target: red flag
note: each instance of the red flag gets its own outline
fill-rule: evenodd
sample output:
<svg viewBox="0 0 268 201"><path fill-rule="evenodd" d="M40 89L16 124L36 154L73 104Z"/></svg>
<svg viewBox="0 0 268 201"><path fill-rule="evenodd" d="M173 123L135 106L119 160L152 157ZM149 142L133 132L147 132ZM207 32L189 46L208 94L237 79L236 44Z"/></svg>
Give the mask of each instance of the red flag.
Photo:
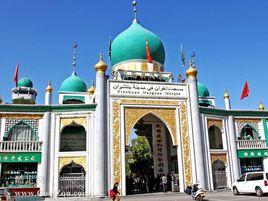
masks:
<svg viewBox="0 0 268 201"><path fill-rule="evenodd" d="M152 60L149 44L147 40L146 41L146 57L148 62L151 63L153 62L153 58Z"/></svg>
<svg viewBox="0 0 268 201"><path fill-rule="evenodd" d="M241 92L240 100L241 100L246 97L249 96L249 91L248 82L246 81L244 86L243 89L242 94Z"/></svg>
<svg viewBox="0 0 268 201"><path fill-rule="evenodd" d="M17 88L18 84L18 76L19 66L17 63L14 74L14 79L13 77L15 85Z"/></svg>

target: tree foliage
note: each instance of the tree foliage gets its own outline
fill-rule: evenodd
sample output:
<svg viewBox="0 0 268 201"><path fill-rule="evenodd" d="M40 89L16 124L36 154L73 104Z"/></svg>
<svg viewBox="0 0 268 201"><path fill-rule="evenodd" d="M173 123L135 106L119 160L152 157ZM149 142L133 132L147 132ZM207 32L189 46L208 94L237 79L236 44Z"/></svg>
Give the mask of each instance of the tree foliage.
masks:
<svg viewBox="0 0 268 201"><path fill-rule="evenodd" d="M126 163L127 161L126 167L126 171L127 175L130 175L131 173L144 174L150 173L153 169L153 158L150 146L146 138L146 137L141 136L137 136L137 138L132 139L132 142L126 153Z"/></svg>

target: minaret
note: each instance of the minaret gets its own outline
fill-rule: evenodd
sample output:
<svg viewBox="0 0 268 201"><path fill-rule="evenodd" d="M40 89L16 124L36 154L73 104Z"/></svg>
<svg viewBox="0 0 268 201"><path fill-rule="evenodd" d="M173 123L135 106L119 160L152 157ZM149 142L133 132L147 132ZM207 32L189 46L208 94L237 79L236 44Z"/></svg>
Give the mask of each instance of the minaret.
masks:
<svg viewBox="0 0 268 201"><path fill-rule="evenodd" d="M51 105L52 103L52 95L53 89L51 85L51 81L48 81L48 84L46 88L45 99L45 105Z"/></svg>
<svg viewBox="0 0 268 201"><path fill-rule="evenodd" d="M225 108L226 110L230 110L231 109L230 98L228 93L226 89L224 92L224 96Z"/></svg>
<svg viewBox="0 0 268 201"><path fill-rule="evenodd" d="M230 142L230 146L229 150L231 163L231 173L232 171L231 178L231 183L237 180L239 177L240 172L239 167L239 159L237 153L236 141L237 139L235 128L234 118L231 114L228 118L227 124L228 126L228 131L229 135L228 135ZM231 110L230 97L227 91L227 90L224 91L224 95L225 109L227 110Z"/></svg>
<svg viewBox="0 0 268 201"><path fill-rule="evenodd" d="M95 65L96 75L96 85L95 98L97 106L96 109L95 130L93 140L94 148L93 173L94 177L93 184L93 195L96 197L103 197L107 195L107 183L106 174L107 170L106 165L106 156L107 158L106 149L106 140L107 134L106 130L107 122L106 118L107 116L106 109L106 77L105 73L107 69L107 65L103 61L102 53L100 55L99 62Z"/></svg>
<svg viewBox="0 0 268 201"><path fill-rule="evenodd" d="M259 111L264 111L264 106L262 102L260 100L259 104L259 108L258 106Z"/></svg>
<svg viewBox="0 0 268 201"><path fill-rule="evenodd" d="M195 160L195 166L192 170L196 169L195 170L196 174L196 178L193 178L193 182L196 183L198 182L201 188L205 188L205 182L206 184L205 177L204 155L203 148L203 143L201 131L200 117L199 106L198 96L197 81L197 71L195 67L193 67L193 64L191 60L190 63L190 67L186 70L186 74L188 78L188 82L189 88L190 99L192 122L193 141Z"/></svg>
<svg viewBox="0 0 268 201"><path fill-rule="evenodd" d="M94 94L95 90L95 86L93 85L95 85L93 80L92 79L92 84L90 88L88 90L89 95L93 96L92 95Z"/></svg>

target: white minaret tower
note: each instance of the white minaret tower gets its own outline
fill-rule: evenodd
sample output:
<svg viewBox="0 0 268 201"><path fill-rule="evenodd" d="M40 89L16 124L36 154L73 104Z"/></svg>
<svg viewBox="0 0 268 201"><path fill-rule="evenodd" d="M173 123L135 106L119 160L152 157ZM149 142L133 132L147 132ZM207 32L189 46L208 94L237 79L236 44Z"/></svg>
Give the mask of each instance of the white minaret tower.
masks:
<svg viewBox="0 0 268 201"><path fill-rule="evenodd" d="M224 96L225 108L226 110L230 110L231 109L230 98L228 93L226 89L224 92Z"/></svg>
<svg viewBox="0 0 268 201"><path fill-rule="evenodd" d="M201 188L205 188L205 182L206 184L205 177L204 157L204 153L202 148L203 146L203 142L201 132L200 116L198 95L197 82L196 75L197 77L197 71L195 67L193 67L193 64L191 60L190 63L190 67L186 70L186 74L188 78L188 82L190 94L190 102L191 110L193 134L193 141L195 160L195 167L193 167L193 171L195 169L196 174L196 178L192 178L194 183L199 183L199 184Z"/></svg>
<svg viewBox="0 0 268 201"><path fill-rule="evenodd" d="M107 117L106 108L106 77L105 73L107 69L107 65L103 61L102 53L98 62L95 66L96 74L96 89L95 94L96 94L95 98L97 106L96 109L95 130L93 139L94 149L94 158L93 167L94 165L93 173L94 177L93 186L93 195L96 197L103 197L107 195L107 183L106 174L107 170L106 165L106 156L107 158L106 150L106 138L107 134L106 129L107 122L106 117Z"/></svg>
<svg viewBox="0 0 268 201"><path fill-rule="evenodd" d="M231 114L231 116L228 116L228 130L230 142L229 155L232 162L232 164L231 169L232 167L231 182L237 181L235 180L238 179L240 173L239 166L238 158L236 148L236 136L235 127L234 118ZM227 110L231 110L230 96L229 95L226 89L224 92L224 97L225 109Z"/></svg>
<svg viewBox="0 0 268 201"><path fill-rule="evenodd" d="M51 81L48 81L48 84L46 88L45 99L45 105L51 105L52 103L52 95L53 89L51 85Z"/></svg>

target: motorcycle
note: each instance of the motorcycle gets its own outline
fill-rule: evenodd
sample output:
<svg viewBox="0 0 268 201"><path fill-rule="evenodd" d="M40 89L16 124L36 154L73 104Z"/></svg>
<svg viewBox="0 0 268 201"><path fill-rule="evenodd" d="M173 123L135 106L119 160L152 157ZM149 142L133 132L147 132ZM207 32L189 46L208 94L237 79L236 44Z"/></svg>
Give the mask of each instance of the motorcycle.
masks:
<svg viewBox="0 0 268 201"><path fill-rule="evenodd" d="M192 193L192 198L195 200L200 201L204 200L205 196L205 194L203 190L198 188L198 184L194 184L193 186Z"/></svg>

